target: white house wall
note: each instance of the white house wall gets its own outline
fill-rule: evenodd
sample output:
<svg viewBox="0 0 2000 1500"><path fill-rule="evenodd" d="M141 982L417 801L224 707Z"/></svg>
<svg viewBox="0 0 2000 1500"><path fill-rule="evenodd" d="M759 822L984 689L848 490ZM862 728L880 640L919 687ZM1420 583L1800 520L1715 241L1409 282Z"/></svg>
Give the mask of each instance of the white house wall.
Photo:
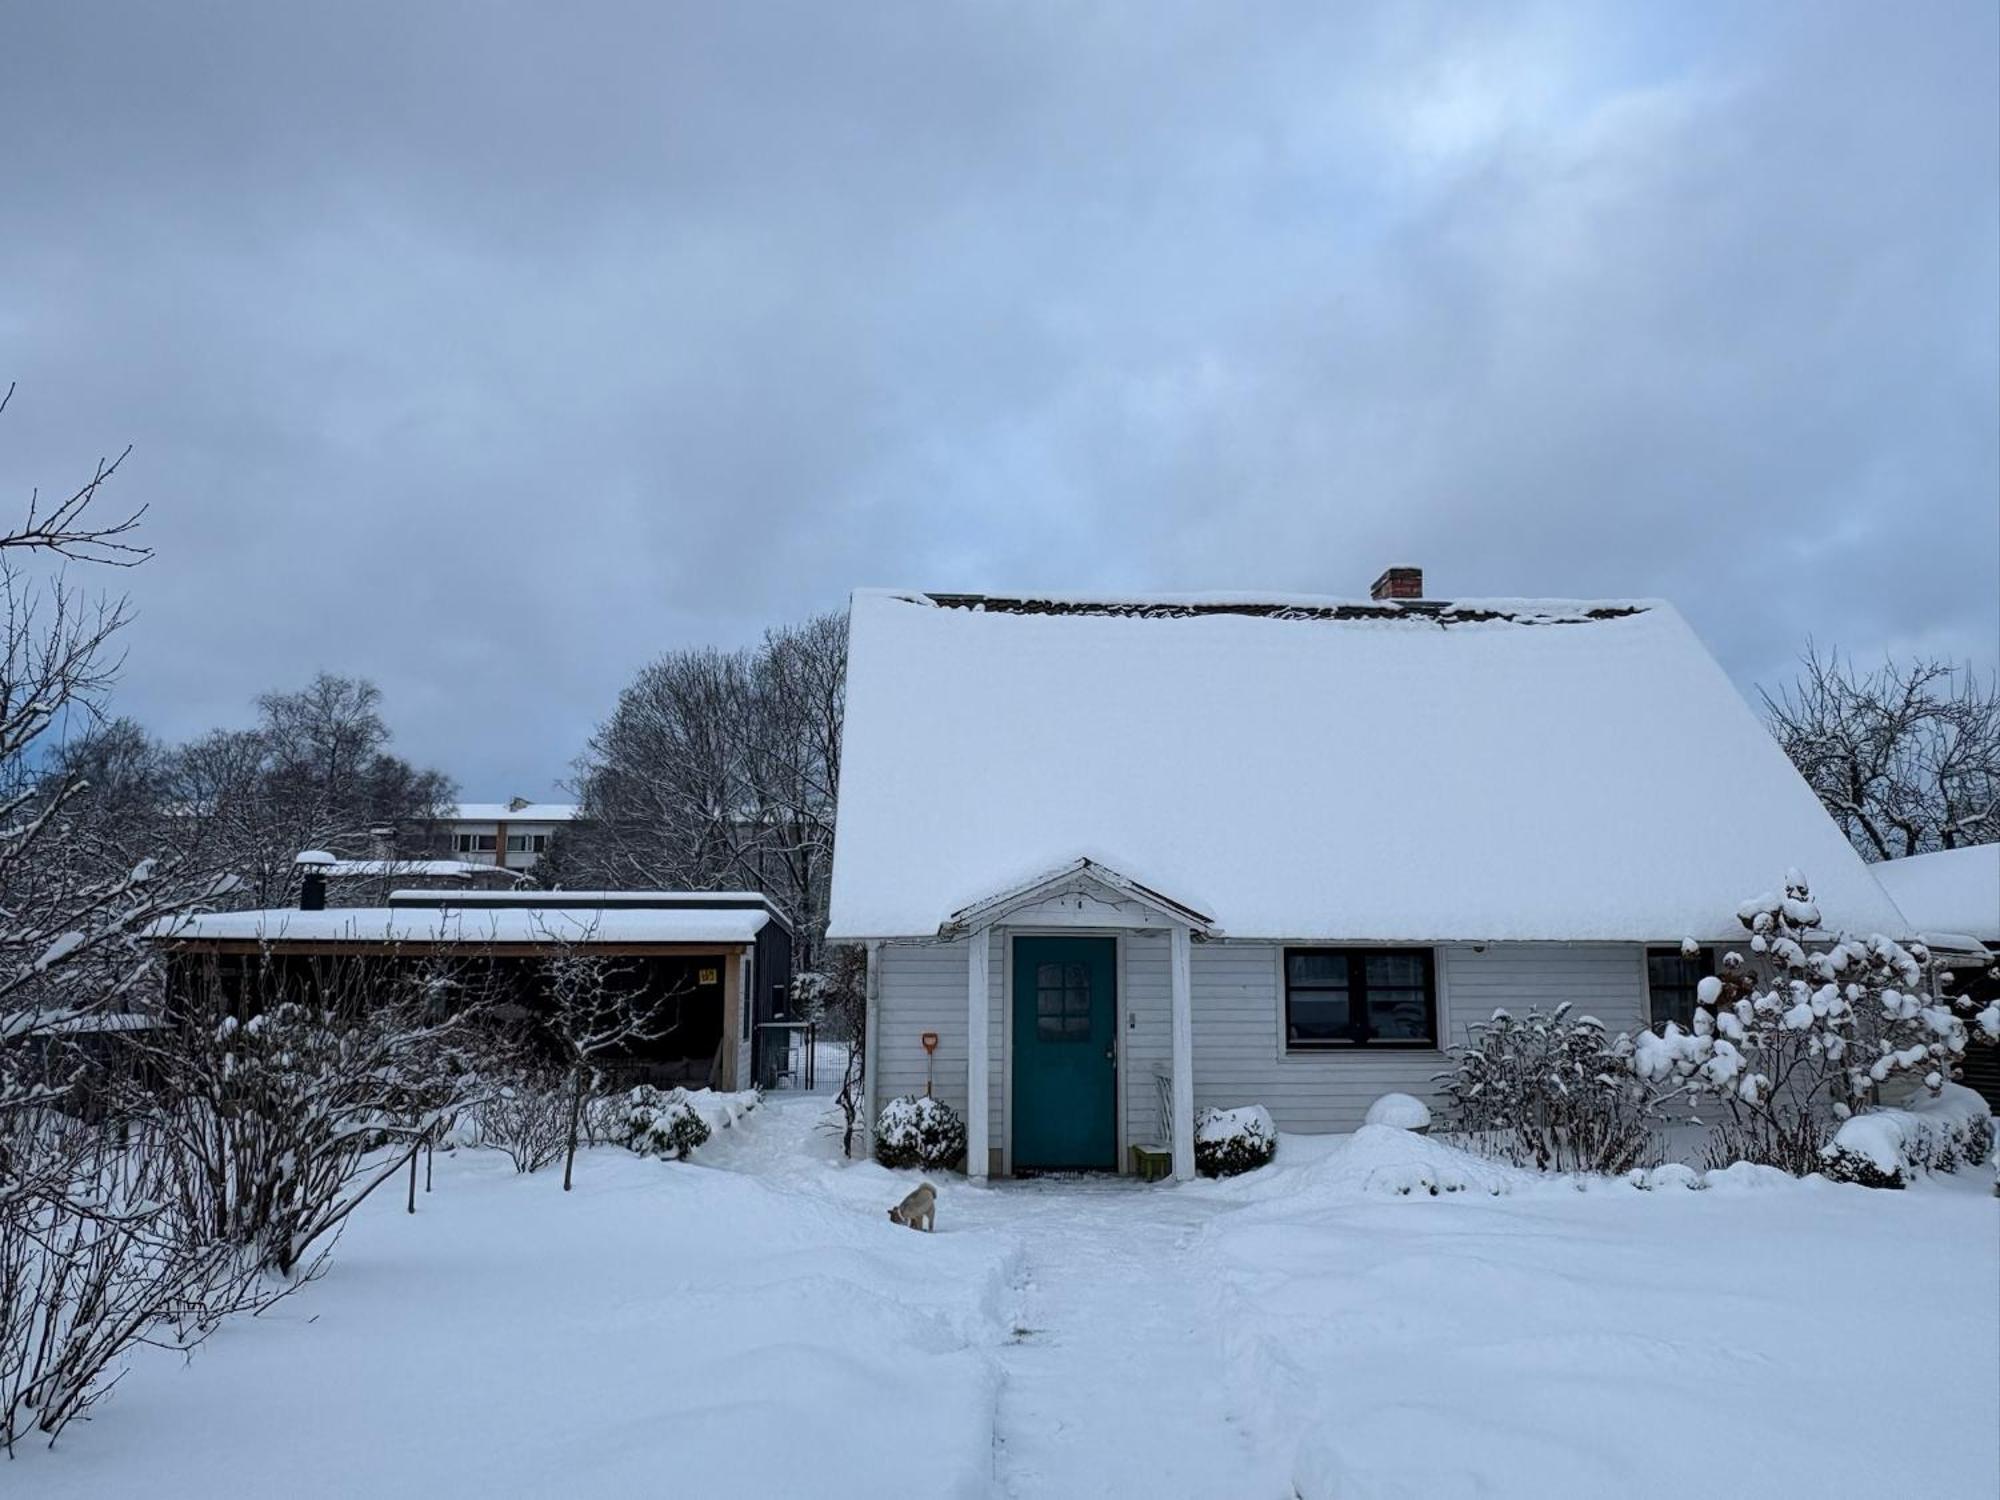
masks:
<svg viewBox="0 0 2000 1500"><path fill-rule="evenodd" d="M1287 1133L1341 1132L1357 1129L1369 1104L1386 1091L1403 1091L1434 1099L1433 1077L1445 1063L1439 1051L1286 1055L1282 1049L1281 944L1220 941L1194 944L1191 956L1196 1107L1263 1104ZM1647 1018L1646 964L1640 944L1538 944L1448 945L1437 948L1440 1025L1448 1044L1465 1042L1468 1028L1501 1007L1517 1012L1573 1001L1576 1013L1596 1015L1613 1032L1637 1029ZM933 1091L962 1113L966 1107L966 943L962 940L882 945L874 1098L923 1093L927 1075L922 1033L938 1033ZM1169 940L1163 931L1128 931L1122 935L1125 1029L1122 1034L1126 1141L1140 1143L1164 1139L1157 1080L1167 1075L1171 1050ZM988 932L991 1147L998 1152L1007 1139L1004 1033L1008 976L1004 928Z"/></svg>

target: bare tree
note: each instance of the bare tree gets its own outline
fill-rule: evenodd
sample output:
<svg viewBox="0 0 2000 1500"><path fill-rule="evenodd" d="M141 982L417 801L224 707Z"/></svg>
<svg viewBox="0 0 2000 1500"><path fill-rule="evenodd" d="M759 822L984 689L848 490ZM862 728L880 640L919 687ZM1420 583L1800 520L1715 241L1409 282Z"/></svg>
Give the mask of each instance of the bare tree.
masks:
<svg viewBox="0 0 2000 1500"><path fill-rule="evenodd" d="M123 600L80 594L65 569L73 563L124 568L150 555L132 539L141 509L103 521L93 508L120 461L99 462L87 482L51 509L31 495L24 523L0 536L0 1444L9 1448L29 1423L52 1438L102 1394L106 1369L133 1344L155 1338L187 1348L227 1309L253 1299L249 1278L227 1257L192 1238L160 1197L151 1162L89 1116L77 1084L90 1070L89 1046L123 1029L152 971L142 936L148 924L209 893L180 853L157 859L116 838L113 818L92 816L93 783L122 761L120 753L67 753L63 733L111 735L101 723L101 701L117 670L116 638L129 617Z"/></svg>
<svg viewBox="0 0 2000 1500"><path fill-rule="evenodd" d="M240 905L272 908L290 900L296 854L313 847L356 858L372 851L374 828L388 826L411 848L427 845L455 794L450 779L437 771L419 769L387 751L391 735L381 712L381 691L365 680L322 673L297 692L265 694L258 701L259 721L253 729L213 731L166 756L167 797L185 827L184 841L240 880Z"/></svg>
<svg viewBox="0 0 2000 1500"><path fill-rule="evenodd" d="M800 972L794 979L795 1004L799 1012L822 1026L830 1037L847 1048L836 1102L840 1110L843 1155L853 1157L861 1127L865 1096L866 950L858 944L838 944L826 949L821 969Z"/></svg>
<svg viewBox="0 0 2000 1500"><path fill-rule="evenodd" d="M594 735L577 766L584 821L562 839L552 866L565 881L620 886L744 887L766 892L795 919L801 968L813 967L824 933L844 703L846 618L836 613L770 632L755 651L728 652L706 649L672 653L645 667Z"/></svg>
<svg viewBox="0 0 2000 1500"><path fill-rule="evenodd" d="M1835 650L1823 654L1809 643L1798 680L1776 696L1762 694L1769 725L1788 755L1865 859L1882 860L2000 840L2000 699L1992 679L1981 680L1970 668L1935 659L1892 662L1864 674Z"/></svg>
<svg viewBox="0 0 2000 1500"><path fill-rule="evenodd" d="M543 962L548 983L546 1009L540 1019L568 1074L569 1104L565 1136L563 1189L571 1191L575 1158L581 1136L587 1099L599 1084L601 1066L607 1059L668 1035L678 1018L678 1005L668 1007L691 987L683 984L659 994L647 987L645 970L633 960L594 955L568 934L544 931L557 950Z"/></svg>

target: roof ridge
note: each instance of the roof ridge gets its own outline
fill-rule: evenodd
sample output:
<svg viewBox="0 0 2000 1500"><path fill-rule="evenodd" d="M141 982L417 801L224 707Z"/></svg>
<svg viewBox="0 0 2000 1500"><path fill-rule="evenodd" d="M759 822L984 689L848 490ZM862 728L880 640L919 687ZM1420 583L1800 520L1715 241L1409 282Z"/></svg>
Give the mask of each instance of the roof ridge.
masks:
<svg viewBox="0 0 2000 1500"><path fill-rule="evenodd" d="M1534 600L1440 600L1363 601L1293 596L1168 595L1095 598L1054 594L1003 594L924 592L892 595L910 602L924 602L938 608L988 613L1152 619L1193 618L1226 615L1294 621L1408 620L1452 624L1504 621L1525 624L1583 623L1641 615L1655 606L1647 601Z"/></svg>

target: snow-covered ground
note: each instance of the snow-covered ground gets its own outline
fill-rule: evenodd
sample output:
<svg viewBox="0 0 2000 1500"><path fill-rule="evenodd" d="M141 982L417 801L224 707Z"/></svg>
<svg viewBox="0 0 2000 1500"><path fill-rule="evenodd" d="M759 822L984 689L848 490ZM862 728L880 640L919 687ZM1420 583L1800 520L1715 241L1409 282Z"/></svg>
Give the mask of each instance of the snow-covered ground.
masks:
<svg viewBox="0 0 2000 1500"><path fill-rule="evenodd" d="M1246 1497L1812 1493L1992 1495L2000 1485L2000 1210L1982 1173L1887 1193L1733 1172L1708 1189L1573 1188L1473 1164L1415 1138L1377 1128L1345 1140L1285 1137L1275 1166L1236 1182L1147 1187L1122 1182L940 1183L937 1235L911 1234L885 1217L915 1176L838 1162L816 1125L825 1097L781 1095L684 1164L589 1152L567 1197L553 1173L518 1178L491 1152L439 1158L438 1188L410 1218L394 1195L372 1202L341 1243L328 1276L258 1319L227 1326L189 1363L144 1356L88 1425L0 1470L21 1496L581 1494Z"/></svg>

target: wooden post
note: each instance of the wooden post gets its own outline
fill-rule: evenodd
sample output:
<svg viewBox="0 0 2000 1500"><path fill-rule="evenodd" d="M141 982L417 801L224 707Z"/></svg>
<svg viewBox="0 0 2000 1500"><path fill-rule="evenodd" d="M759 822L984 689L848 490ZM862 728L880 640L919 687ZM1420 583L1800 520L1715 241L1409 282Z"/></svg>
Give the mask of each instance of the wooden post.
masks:
<svg viewBox="0 0 2000 1500"><path fill-rule="evenodd" d="M980 927L969 934L967 1005L968 1044L967 1171L974 1179L985 1179L989 1174L989 963L990 929Z"/></svg>
<svg viewBox="0 0 2000 1500"><path fill-rule="evenodd" d="M741 978L741 955L730 953L719 958L723 971L724 989L723 1012L724 1034L720 1074L724 1091L735 1091L743 1086L737 1076L741 1042L743 996Z"/></svg>
<svg viewBox="0 0 2000 1500"><path fill-rule="evenodd" d="M1172 1148L1173 1174L1176 1180L1189 1181L1195 1176L1192 1053L1191 966L1191 935L1189 927L1177 924L1171 928L1171 1045Z"/></svg>

